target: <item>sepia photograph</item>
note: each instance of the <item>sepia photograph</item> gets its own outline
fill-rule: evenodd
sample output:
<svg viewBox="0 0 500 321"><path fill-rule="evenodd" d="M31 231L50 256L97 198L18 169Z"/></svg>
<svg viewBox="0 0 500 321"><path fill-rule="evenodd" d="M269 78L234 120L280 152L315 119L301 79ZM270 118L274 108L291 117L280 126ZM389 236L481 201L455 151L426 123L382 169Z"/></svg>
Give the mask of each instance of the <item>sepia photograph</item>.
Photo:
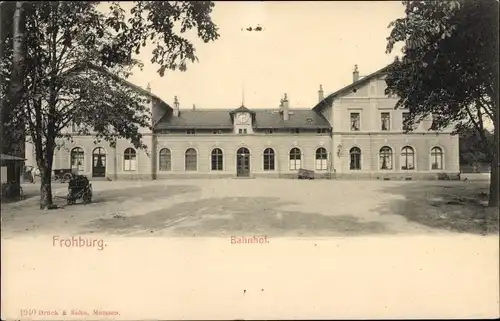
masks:
<svg viewBox="0 0 500 321"><path fill-rule="evenodd" d="M175 320L459 318L500 318L499 235L499 2L495 0L454 0L438 1L0 1L1 205L1 320Z"/></svg>

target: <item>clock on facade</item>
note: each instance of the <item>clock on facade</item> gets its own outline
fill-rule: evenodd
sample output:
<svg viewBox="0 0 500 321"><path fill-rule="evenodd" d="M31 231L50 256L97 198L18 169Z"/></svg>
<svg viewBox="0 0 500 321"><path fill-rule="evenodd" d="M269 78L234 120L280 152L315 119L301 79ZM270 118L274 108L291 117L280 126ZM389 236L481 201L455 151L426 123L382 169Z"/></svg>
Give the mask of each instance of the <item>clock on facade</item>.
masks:
<svg viewBox="0 0 500 321"><path fill-rule="evenodd" d="M245 124L247 123L249 118L247 114L240 114L238 117L238 119L241 124Z"/></svg>

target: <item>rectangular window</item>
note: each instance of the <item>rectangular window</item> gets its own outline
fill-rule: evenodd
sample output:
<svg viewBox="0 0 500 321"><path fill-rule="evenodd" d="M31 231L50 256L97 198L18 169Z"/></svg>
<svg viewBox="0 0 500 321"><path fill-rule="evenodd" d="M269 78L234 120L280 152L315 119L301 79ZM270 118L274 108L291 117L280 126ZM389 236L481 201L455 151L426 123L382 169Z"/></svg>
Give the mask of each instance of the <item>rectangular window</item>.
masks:
<svg viewBox="0 0 500 321"><path fill-rule="evenodd" d="M159 168L160 171L170 171L171 169L171 162L170 158L164 157L160 157L160 161Z"/></svg>
<svg viewBox="0 0 500 321"><path fill-rule="evenodd" d="M382 112L381 115L381 130L384 131L389 131L390 129L390 113L388 112Z"/></svg>
<svg viewBox="0 0 500 321"><path fill-rule="evenodd" d="M159 158L159 170L162 171L170 171L171 169L171 154L169 150L166 150L164 149L160 151Z"/></svg>
<svg viewBox="0 0 500 321"><path fill-rule="evenodd" d="M301 160L299 159L290 159L290 170L297 170L301 168Z"/></svg>
<svg viewBox="0 0 500 321"><path fill-rule="evenodd" d="M403 119L402 127L404 131L409 130L410 130L411 127L404 123L410 119L410 113L408 112L403 112L402 115L402 121Z"/></svg>
<svg viewBox="0 0 500 321"><path fill-rule="evenodd" d="M218 154L216 155L212 154L212 164L211 169L214 171L219 171L223 170L223 156L222 154Z"/></svg>
<svg viewBox="0 0 500 321"><path fill-rule="evenodd" d="M359 131L360 129L360 113L352 113L350 114L351 126L351 131Z"/></svg>
<svg viewBox="0 0 500 321"><path fill-rule="evenodd" d="M431 128L429 129L433 130L437 130L438 126L437 127L438 121L437 116L436 116L432 114L431 115Z"/></svg>
<svg viewBox="0 0 500 321"><path fill-rule="evenodd" d="M247 134L247 129L241 129L240 127L239 132L239 134Z"/></svg>
<svg viewBox="0 0 500 321"><path fill-rule="evenodd" d="M72 163L72 168L76 168L79 172L82 171L84 171L84 163L85 165L84 158L84 154L82 153L75 153L71 156L73 156Z"/></svg>
<svg viewBox="0 0 500 321"><path fill-rule="evenodd" d="M380 154L380 169L383 170L392 170L392 155L390 154Z"/></svg>
<svg viewBox="0 0 500 321"><path fill-rule="evenodd" d="M360 170L361 168L361 154L359 153L351 153L350 158L350 170Z"/></svg>
<svg viewBox="0 0 500 321"><path fill-rule="evenodd" d="M136 169L136 160L135 156L131 156L130 158L127 158L127 156L125 156L124 163L124 170L127 171L135 171Z"/></svg>
<svg viewBox="0 0 500 321"><path fill-rule="evenodd" d="M327 170L327 159L316 159L316 170Z"/></svg>
<svg viewBox="0 0 500 321"><path fill-rule="evenodd" d="M188 171L196 171L197 169L197 155L195 154L191 155L186 155L185 158L185 170Z"/></svg>
<svg viewBox="0 0 500 321"><path fill-rule="evenodd" d="M264 170L269 171L271 171L275 170L275 163L274 154L264 154Z"/></svg>

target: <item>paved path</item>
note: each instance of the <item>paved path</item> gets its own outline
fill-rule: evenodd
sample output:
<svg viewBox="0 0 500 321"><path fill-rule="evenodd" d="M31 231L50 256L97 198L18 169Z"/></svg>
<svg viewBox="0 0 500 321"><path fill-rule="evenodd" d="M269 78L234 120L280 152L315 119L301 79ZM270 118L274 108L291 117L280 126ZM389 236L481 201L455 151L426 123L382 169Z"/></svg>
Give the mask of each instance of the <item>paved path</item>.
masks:
<svg viewBox="0 0 500 321"><path fill-rule="evenodd" d="M109 182L105 181L93 182L94 197L93 204L68 206L60 210L42 211L37 209L37 185L25 185L25 193L31 197L21 202L3 205L2 229L8 237L19 235L49 235L57 232L78 233L105 233L130 236L150 235L189 236L225 236L237 233L255 233L273 236L337 236L348 235L355 236L375 234L448 234L449 232L434 229L406 220L400 212L411 210L412 205L407 202L408 193L416 193L415 187L426 198L426 186L448 185L467 184L462 182L428 182L358 181L247 179L216 179L210 180L163 180L150 182L132 181ZM52 187L56 202L63 205L68 185L56 184Z"/></svg>

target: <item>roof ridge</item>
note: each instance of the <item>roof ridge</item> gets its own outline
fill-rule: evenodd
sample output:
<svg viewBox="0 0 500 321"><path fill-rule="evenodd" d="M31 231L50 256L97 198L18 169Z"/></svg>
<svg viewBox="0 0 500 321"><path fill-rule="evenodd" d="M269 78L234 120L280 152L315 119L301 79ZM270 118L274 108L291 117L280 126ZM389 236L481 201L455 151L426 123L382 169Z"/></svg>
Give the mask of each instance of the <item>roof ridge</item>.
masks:
<svg viewBox="0 0 500 321"><path fill-rule="evenodd" d="M377 70L354 82L339 89L328 95L315 105L312 109L314 110L319 106L323 104L326 100L336 96L346 90L350 89L368 81L376 76L380 74L382 74L394 63L391 63Z"/></svg>
<svg viewBox="0 0 500 321"><path fill-rule="evenodd" d="M222 108L197 108L195 109L178 109L182 112L189 111L195 112L200 111L232 111L236 109ZM252 111L256 111L275 110L281 110L281 108L277 107L273 108L256 108L250 109L252 108L246 108ZM293 108L289 108L290 111L300 110L301 111L312 110L311 108L307 107L297 107Z"/></svg>

